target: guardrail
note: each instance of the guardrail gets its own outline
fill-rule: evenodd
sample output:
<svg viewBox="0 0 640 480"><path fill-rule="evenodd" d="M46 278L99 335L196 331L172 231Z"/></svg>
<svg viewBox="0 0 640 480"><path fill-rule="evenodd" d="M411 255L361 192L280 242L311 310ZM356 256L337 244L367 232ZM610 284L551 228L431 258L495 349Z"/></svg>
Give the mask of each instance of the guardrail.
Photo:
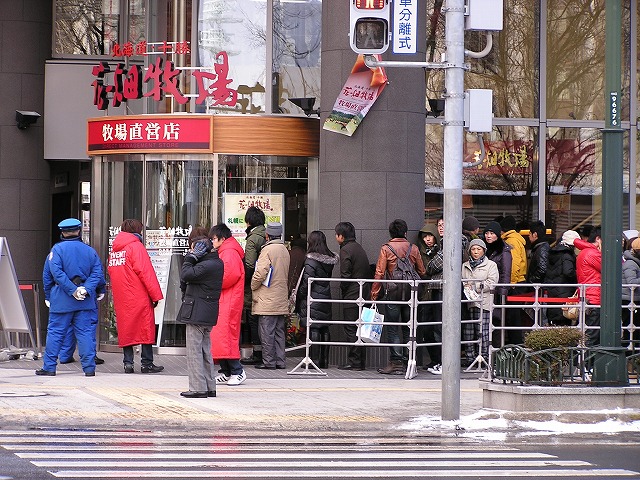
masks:
<svg viewBox="0 0 640 480"><path fill-rule="evenodd" d="M409 320L396 322L383 321L383 327L395 326L401 330L399 344L386 342L372 343L363 341L358 332L357 342L335 341L316 341L310 339L310 330L313 325L355 325L352 321L333 320L323 321L314 320L309 316L311 303L356 304L359 311L358 319L355 323L358 327L362 326L362 309L372 303L370 299L362 297L365 285L375 283L388 283L392 280L320 278L310 278L307 293L307 322L305 343L286 350L305 349L305 356L288 374L327 375L310 357L310 347L315 346L356 346L368 348L395 347L406 349L406 380L417 376L416 350L421 347L442 346L441 341L425 342L417 340L416 333L419 327L442 327L442 319L432 318L420 318L419 307L440 304L442 300L419 300L421 289L436 286L441 288L441 281L429 280L406 281L411 287L411 297L405 301L382 300L375 302L378 306L395 305L406 306L409 310ZM533 381L530 375L526 375L518 370L528 363L530 373L532 365L522 346L513 346L523 350L505 371L507 375L498 378L494 365L496 352L507 346L505 339L507 332L516 331L524 333L547 325L545 312L549 309L558 309L577 306L580 312L574 326L584 332L601 327L585 325L586 308L600 309L600 305L591 305L586 302L585 289L600 285L568 285L578 290L578 294L568 298L546 296L546 290L551 287L568 286L557 284L518 284L517 287L528 287L534 291L526 294L499 296L499 303L493 303L489 312L489 345L482 347L482 320L485 310L479 309L478 317L461 319L463 332L466 325L473 326L474 330L481 333L477 338L461 340L462 349L469 345L478 350L478 355L465 371L486 372L488 377L509 381L523 382L523 378ZM632 300L621 305L621 311L628 311L628 321L621 326L625 341L623 345L629 352L629 374L637 373L639 361L637 352L640 347L640 312L636 311L640 306L633 301L635 285L622 285L630 290ZM359 283L359 297L353 300L335 299L316 299L312 297L311 288L314 281L330 282L337 289L339 282ZM528 311L529 322L514 325L507 322L507 311ZM567 377L574 382L589 382L588 369L583 368L579 377L573 374ZM492 291L493 296L499 291L516 286L511 284L494 284ZM591 353L583 351L579 358L589 360ZM471 304L471 300L461 299L462 304ZM592 346L594 352L600 350Z"/></svg>

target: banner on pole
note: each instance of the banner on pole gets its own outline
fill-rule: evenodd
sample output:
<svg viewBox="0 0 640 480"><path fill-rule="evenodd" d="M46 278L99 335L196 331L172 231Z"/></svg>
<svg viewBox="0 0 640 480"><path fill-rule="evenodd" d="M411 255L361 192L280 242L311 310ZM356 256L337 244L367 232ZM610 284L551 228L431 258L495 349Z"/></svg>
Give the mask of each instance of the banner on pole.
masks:
<svg viewBox="0 0 640 480"><path fill-rule="evenodd" d="M366 66L363 55L358 55L357 60L333 107L332 111L324 123L323 129L349 136L353 134L385 87L387 83L387 76L383 67L370 68ZM381 55L373 55L379 61Z"/></svg>

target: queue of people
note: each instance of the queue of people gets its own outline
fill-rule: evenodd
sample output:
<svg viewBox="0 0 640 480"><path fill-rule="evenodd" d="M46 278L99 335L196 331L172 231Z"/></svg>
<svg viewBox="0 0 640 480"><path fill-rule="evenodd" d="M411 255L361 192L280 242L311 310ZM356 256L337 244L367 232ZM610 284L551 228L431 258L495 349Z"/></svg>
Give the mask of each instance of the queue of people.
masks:
<svg viewBox="0 0 640 480"><path fill-rule="evenodd" d="M434 232L427 224L420 230L416 245L409 241L407 222L398 218L389 225L390 239L382 245L373 269L362 246L356 241L355 228L350 222L339 222L334 231L340 254L332 252L322 231L312 231L305 240L299 239L290 251L284 244L282 223L266 223L263 211L251 206L246 213L246 244L244 250L225 223L210 228L194 227L189 238L189 248L181 268L182 304L176 321L185 323L189 389L181 395L188 398L216 397L216 384L240 385L247 379L246 365L272 370L285 368L286 317L291 314L291 293L297 292L293 304L305 329L307 317L314 321L309 328L310 358L319 368L328 368L329 345L312 345L331 342L329 324L334 315L331 282L336 265L340 279L374 280L366 283L340 282L339 293L342 300L404 300L396 284L375 280L401 278L408 272L428 282L420 289L418 315L417 342L433 344L418 351L418 362L433 375L441 375L442 295L444 220L439 218ZM463 367L477 361L478 355L488 361L490 323L507 325L506 343L522 343L524 328L533 324L527 308L505 308L501 319L492 305L504 304L509 296L533 292L533 284L550 283L544 294L567 299L575 293L575 284L601 284L602 242L599 227L591 227L588 232L567 231L551 245L543 221L529 224L529 260L514 218L509 216L489 221L483 229L475 216L463 219L461 279L463 283L462 340L461 362ZM49 309L49 325L43 366L36 375L55 375L57 361L65 364L77 343L84 374L95 376L98 302L104 295L105 281L98 254L80 239L80 220L68 219L60 222L61 240L51 249L43 269L45 300ZM140 373L160 373L164 368L154 363L155 308L163 296L143 240L143 224L137 219L125 219L113 243L108 265L119 344L123 351L123 367L126 374L134 373L134 347L140 344ZM384 304L386 343L391 343L388 366L377 369L380 374L400 375L406 372L409 328L410 306L402 304ZM359 305L349 302L341 307L344 335L349 344L347 362L337 367L343 370L366 370L366 348L357 345ZM623 284L640 284L640 240L637 231L627 231L623 256ZM600 287L587 287L585 320L588 346L599 345ZM545 310L543 322L552 325L571 324L556 307ZM623 292L623 301L640 301L640 287ZM253 345L250 358L241 358L240 341ZM309 278L315 279L309 292L316 301L307 302ZM212 374L213 364L219 367L217 375Z"/></svg>

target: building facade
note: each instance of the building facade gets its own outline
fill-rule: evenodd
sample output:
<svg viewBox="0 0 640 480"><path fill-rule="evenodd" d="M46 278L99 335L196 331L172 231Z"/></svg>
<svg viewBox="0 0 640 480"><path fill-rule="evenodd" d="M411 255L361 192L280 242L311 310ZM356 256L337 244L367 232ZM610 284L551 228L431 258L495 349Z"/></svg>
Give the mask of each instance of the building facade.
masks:
<svg viewBox="0 0 640 480"><path fill-rule="evenodd" d="M348 43L349 3L343 0L266 1L232 0L92 0L80 3L66 0L14 0L1 8L0 93L4 112L0 119L0 190L4 208L0 212L0 236L7 236L20 282L39 282L43 260L58 234L56 224L72 215L84 219L85 237L106 259L110 241L124 217L141 218L149 231L147 246L169 256L166 287L170 293L175 281L175 262L184 249L179 238L191 226L230 221L224 206L233 198L256 200L256 195L279 195L287 240L318 228L331 236L337 221L352 221L372 261L388 235L387 226L393 218L405 218L414 233L426 221L434 224L442 212L444 162L441 108L445 94L442 70L388 69L389 83L354 134L349 137L321 129L357 58ZM477 158L481 140L488 155L480 165L463 171L463 214L476 216L482 225L499 216L512 215L523 225L541 218L554 233L602 221L602 129L604 125L604 1L505 0L504 29L493 34L493 50L483 59L470 59L465 88L492 88L494 129L481 138L467 134L463 162ZM177 115L230 117L212 130L210 149L198 152L183 145L162 150L157 146L90 150L89 119L171 118ZM626 228L636 228L639 2L626 1L623 10L622 126L625 130L623 222ZM418 4L418 53L401 59L438 61L444 52L444 2L429 0ZM181 346L181 335L172 324L160 332L175 308L169 299L159 323L159 346ZM38 111L43 117L25 129L16 128L15 111ZM467 50L483 50L485 34L471 31L464 38ZM139 92L118 97L117 71L125 85L140 84ZM114 343L108 311L101 327L101 343ZM170 78L159 91L153 86L154 74ZM265 121L259 128L247 121L252 117ZM295 122L280 128L282 118ZM131 80L136 71L144 78Z"/></svg>

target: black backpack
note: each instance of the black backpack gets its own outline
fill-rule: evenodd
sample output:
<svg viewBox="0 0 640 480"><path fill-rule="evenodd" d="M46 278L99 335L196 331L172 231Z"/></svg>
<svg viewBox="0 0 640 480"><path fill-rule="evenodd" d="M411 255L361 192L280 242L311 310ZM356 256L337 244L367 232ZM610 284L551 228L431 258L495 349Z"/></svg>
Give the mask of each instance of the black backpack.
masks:
<svg viewBox="0 0 640 480"><path fill-rule="evenodd" d="M410 256L413 245L410 244L405 257L399 257L395 250L388 244L384 245L397 257L397 264L395 269L391 272L385 272L385 279L392 280L420 280L420 277L416 271L414 265L411 263ZM411 292L411 283L401 283L389 282L384 284L385 290L385 300L405 301L409 300Z"/></svg>

